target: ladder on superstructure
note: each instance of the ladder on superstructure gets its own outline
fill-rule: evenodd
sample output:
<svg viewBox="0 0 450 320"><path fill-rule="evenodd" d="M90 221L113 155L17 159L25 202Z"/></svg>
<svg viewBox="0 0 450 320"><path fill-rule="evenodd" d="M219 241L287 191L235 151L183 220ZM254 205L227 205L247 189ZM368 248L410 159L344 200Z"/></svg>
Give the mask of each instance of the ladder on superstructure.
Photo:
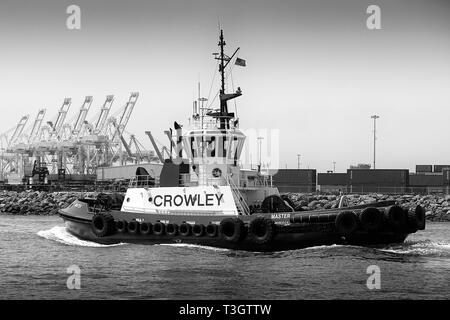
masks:
<svg viewBox="0 0 450 320"><path fill-rule="evenodd" d="M239 190L233 179L231 177L227 176L226 180L230 187L234 198L239 215L250 215L250 209L248 205L243 196Z"/></svg>

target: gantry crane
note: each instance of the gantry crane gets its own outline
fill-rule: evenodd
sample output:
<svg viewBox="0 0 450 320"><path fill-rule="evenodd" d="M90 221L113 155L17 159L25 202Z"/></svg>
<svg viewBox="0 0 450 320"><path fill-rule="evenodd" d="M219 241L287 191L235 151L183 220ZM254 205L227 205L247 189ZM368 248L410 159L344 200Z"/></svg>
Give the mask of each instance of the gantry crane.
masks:
<svg viewBox="0 0 450 320"><path fill-rule="evenodd" d="M60 140L61 134L62 129L64 125L66 117L71 105L71 98L65 98L63 103L59 110L57 118L54 124L50 122L48 122L51 128L51 133L50 137L51 139Z"/></svg>
<svg viewBox="0 0 450 320"><path fill-rule="evenodd" d="M76 120L74 125L72 129L72 137L77 138L78 138L81 132L82 128L82 127L85 123L86 117L90 109L93 100L93 96L86 96L84 101L80 109Z"/></svg>
<svg viewBox="0 0 450 320"><path fill-rule="evenodd" d="M38 112L37 117L36 117L32 128L30 133L28 137L28 144L30 144L34 142L39 135L41 128L42 123L45 116L46 110L47 109L40 109Z"/></svg>
<svg viewBox="0 0 450 320"><path fill-rule="evenodd" d="M99 116L92 131L93 134L98 135L104 132L105 127L107 122L107 118L111 109L112 104L114 100L114 96L112 95L108 95L101 109L100 115Z"/></svg>
<svg viewBox="0 0 450 320"><path fill-rule="evenodd" d="M7 148L9 151L12 146L16 143L18 139L22 134L25 127L28 121L29 117L29 115L26 115L21 118L7 144Z"/></svg>
<svg viewBox="0 0 450 320"><path fill-rule="evenodd" d="M124 109L119 122L117 125L118 126L117 130L114 130L113 137L112 135L111 141L115 141L116 136L118 135L122 135L128 123L132 113L135 105L139 96L139 92L132 92L130 96L129 100L124 107Z"/></svg>

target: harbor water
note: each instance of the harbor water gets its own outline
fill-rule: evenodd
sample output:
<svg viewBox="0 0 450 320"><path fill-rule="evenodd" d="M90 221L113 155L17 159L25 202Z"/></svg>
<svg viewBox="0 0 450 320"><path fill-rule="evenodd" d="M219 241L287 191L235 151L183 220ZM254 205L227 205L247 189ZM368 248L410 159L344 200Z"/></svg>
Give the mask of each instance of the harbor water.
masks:
<svg viewBox="0 0 450 320"><path fill-rule="evenodd" d="M167 245L147 245L123 244L108 246L80 240L67 233L60 218L55 216L7 216L0 216L0 299L449 299L450 292L450 223L428 222L426 230L410 235L405 243L373 248L339 245L315 247L299 250L270 253L255 253L179 244ZM380 288L368 289L369 266L379 267ZM68 289L73 271L79 269L80 289Z"/></svg>

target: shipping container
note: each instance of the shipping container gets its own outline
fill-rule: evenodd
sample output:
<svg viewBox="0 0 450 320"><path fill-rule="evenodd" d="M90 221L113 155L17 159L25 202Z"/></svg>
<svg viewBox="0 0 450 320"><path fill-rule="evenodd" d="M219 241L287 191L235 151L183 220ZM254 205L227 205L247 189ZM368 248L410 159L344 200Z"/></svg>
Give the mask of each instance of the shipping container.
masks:
<svg viewBox="0 0 450 320"><path fill-rule="evenodd" d="M358 170L348 169L347 172L349 179L349 184L354 185L362 185L366 184L374 186L389 186L393 187L400 186L408 186L409 180L409 170L405 169L386 169L366 170L356 169Z"/></svg>
<svg viewBox="0 0 450 320"><path fill-rule="evenodd" d="M275 187L279 188L278 189L280 193L311 193L316 191L316 187L311 185L309 186L303 185L305 186L286 186L280 185Z"/></svg>
<svg viewBox="0 0 450 320"><path fill-rule="evenodd" d="M448 168L444 168L442 174L443 181L443 185L448 186L450 186L450 169Z"/></svg>
<svg viewBox="0 0 450 320"><path fill-rule="evenodd" d="M450 168L450 165L434 165L434 169L433 172L437 173L442 172L444 168Z"/></svg>
<svg viewBox="0 0 450 320"><path fill-rule="evenodd" d="M317 185L325 186L347 186L348 184L348 174L346 173L318 173L317 178Z"/></svg>
<svg viewBox="0 0 450 320"><path fill-rule="evenodd" d="M99 167L96 169L97 177L98 181L111 180L119 180L130 179L136 176L136 171L138 167L142 167L146 169L150 176L155 177L159 177L162 169L163 164L157 163L140 163L142 164L119 166L103 167Z"/></svg>
<svg viewBox="0 0 450 320"><path fill-rule="evenodd" d="M273 177L273 183L283 185L294 186L298 185L299 186L303 185L312 186L310 185L316 186L316 169L280 169L278 170L270 170L270 173Z"/></svg>
<svg viewBox="0 0 450 320"><path fill-rule="evenodd" d="M350 193L372 193L395 194L399 194L406 193L408 189L409 188L407 186L399 185L390 186L392 185L372 184L353 184L348 187Z"/></svg>
<svg viewBox="0 0 450 320"><path fill-rule="evenodd" d="M434 174L410 174L409 179L409 186L412 187L423 187L442 186L443 184L443 175L440 173L436 174L432 173Z"/></svg>
<svg viewBox="0 0 450 320"><path fill-rule="evenodd" d="M416 173L431 173L433 170L433 165L416 165Z"/></svg>

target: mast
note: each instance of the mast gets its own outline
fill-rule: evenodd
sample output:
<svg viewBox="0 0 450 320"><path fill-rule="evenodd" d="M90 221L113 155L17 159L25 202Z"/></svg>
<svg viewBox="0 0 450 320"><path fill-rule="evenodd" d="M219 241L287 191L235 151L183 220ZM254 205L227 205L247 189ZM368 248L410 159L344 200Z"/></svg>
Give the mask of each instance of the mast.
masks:
<svg viewBox="0 0 450 320"><path fill-rule="evenodd" d="M226 44L224 40L223 34L223 30L221 30L220 37L219 45L220 47L220 61L219 70L221 74L221 85L220 96L221 96L226 93L225 92L225 67L224 62L225 58L224 53L224 47ZM228 112L227 102L221 99L220 100L220 111L221 115L220 122L220 129L228 129L229 127L229 119L225 117L224 116L229 113Z"/></svg>
<svg viewBox="0 0 450 320"><path fill-rule="evenodd" d="M215 59L220 60L219 67L219 71L221 75L220 103L220 111L211 113L209 115L216 118L220 120L220 130L230 129L230 119L234 118L234 113L229 113L228 110L227 101L235 98L241 95L240 87L235 93L231 94L225 94L225 69L234 56L238 52L239 48L238 47L231 57L227 56L224 51L224 46L226 45L223 34L223 30L221 30L218 44L220 48L220 53L215 53Z"/></svg>

